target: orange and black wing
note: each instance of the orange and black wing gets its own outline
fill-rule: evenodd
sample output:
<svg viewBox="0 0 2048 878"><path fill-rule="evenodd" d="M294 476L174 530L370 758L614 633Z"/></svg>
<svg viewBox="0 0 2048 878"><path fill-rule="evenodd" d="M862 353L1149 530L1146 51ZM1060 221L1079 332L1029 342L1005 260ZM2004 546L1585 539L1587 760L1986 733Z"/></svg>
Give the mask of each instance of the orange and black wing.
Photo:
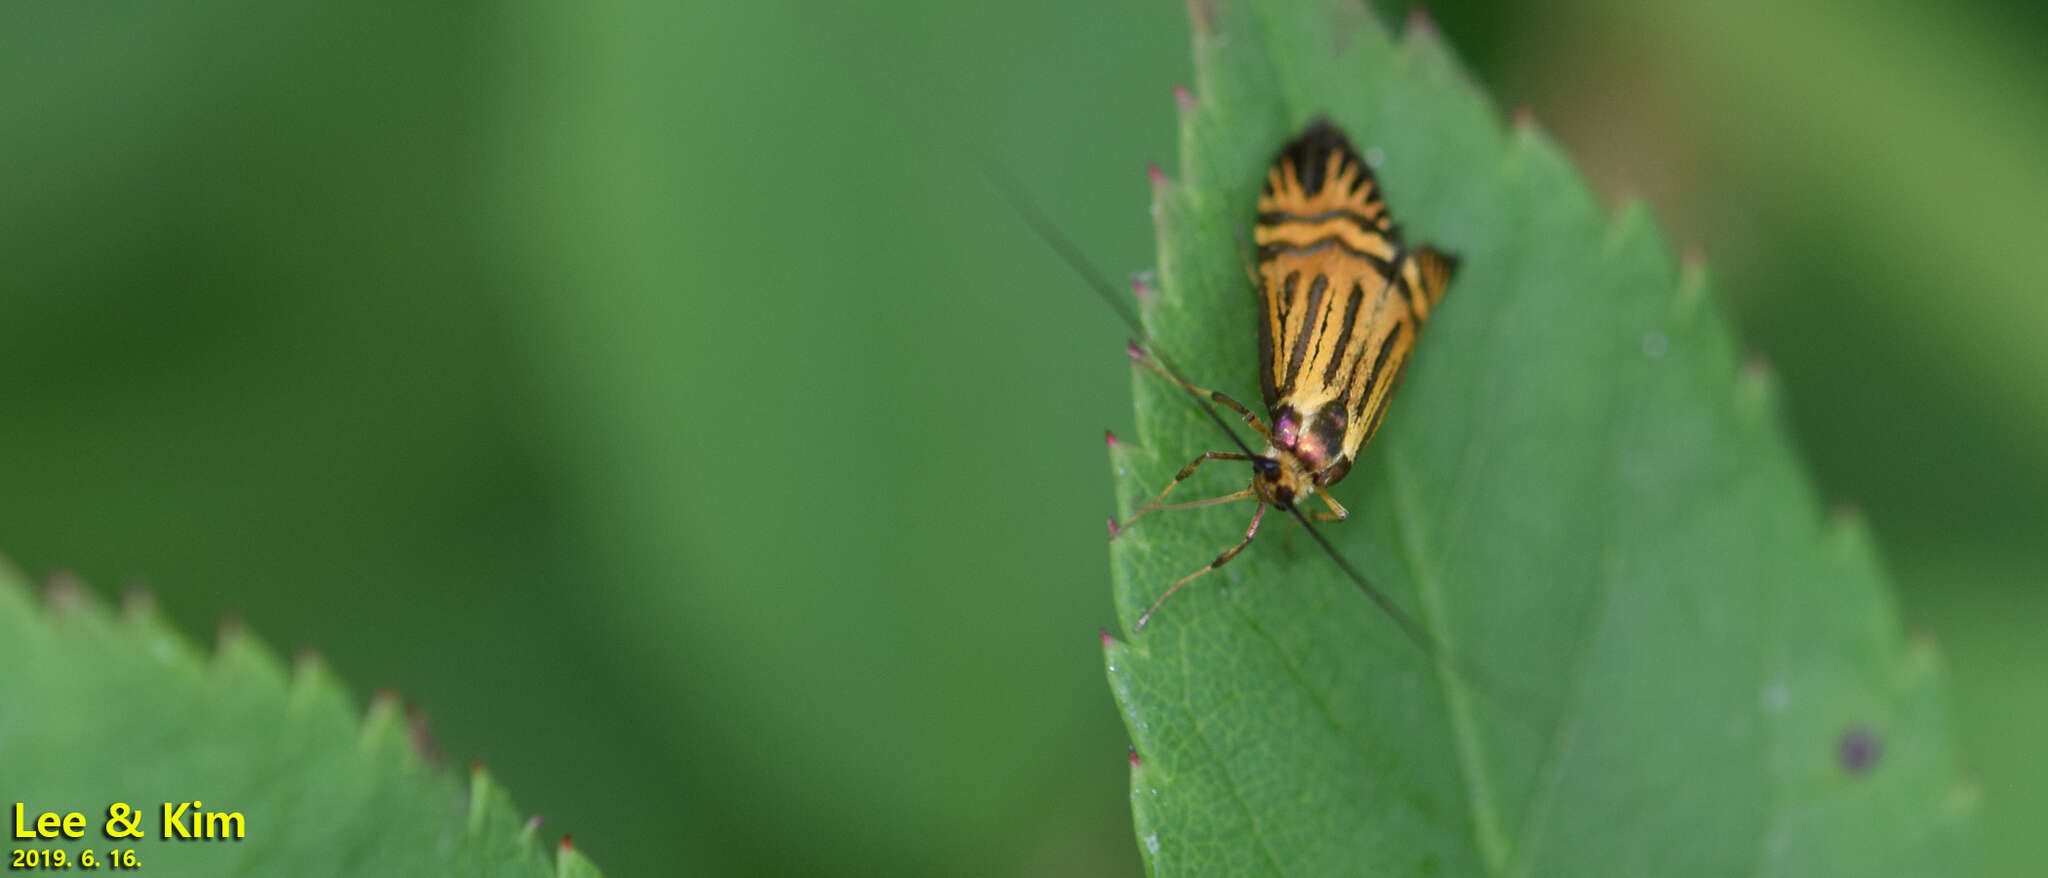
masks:
<svg viewBox="0 0 2048 878"><path fill-rule="evenodd" d="M1255 231L1262 316L1260 328L1262 392L1268 409L1314 384L1324 384L1333 364L1357 359L1366 338L1358 338L1355 323L1370 315L1401 248L1399 231L1390 218L1376 179L1342 132L1326 120L1318 119L1279 151L1260 194Z"/></svg>
<svg viewBox="0 0 2048 878"><path fill-rule="evenodd" d="M1317 422L1342 430L1341 456L1353 457L1377 428L1423 324L1443 294L1457 261L1428 246L1406 248L1383 200L1377 180L1341 131L1318 119L1279 152L1260 195L1255 233L1261 301L1261 388L1269 411L1326 412Z"/></svg>

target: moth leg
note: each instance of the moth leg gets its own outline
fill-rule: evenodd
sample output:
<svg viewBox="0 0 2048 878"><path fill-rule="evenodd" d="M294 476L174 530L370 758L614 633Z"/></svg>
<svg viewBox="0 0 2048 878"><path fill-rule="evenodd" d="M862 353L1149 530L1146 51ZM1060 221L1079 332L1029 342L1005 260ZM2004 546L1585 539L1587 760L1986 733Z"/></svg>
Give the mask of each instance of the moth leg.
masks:
<svg viewBox="0 0 2048 878"><path fill-rule="evenodd" d="M1329 512L1315 512L1310 514L1311 519L1315 521L1342 521L1348 518L1348 510L1337 501L1326 490L1317 492L1322 499L1329 508Z"/></svg>
<svg viewBox="0 0 2048 878"><path fill-rule="evenodd" d="M1166 511L1199 507L1249 498L1252 494L1249 488L1220 497L1180 504L1161 505L1174 488L1187 479L1203 464L1212 460L1250 460L1251 456L1243 453L1211 451L1206 452L1183 467L1152 501L1136 511L1131 518L1117 527L1118 533L1133 525L1146 514L1155 511Z"/></svg>
<svg viewBox="0 0 2048 878"><path fill-rule="evenodd" d="M1133 626L1133 634L1141 631L1155 612L1180 588L1189 582L1228 563L1253 541L1267 507L1262 503L1255 512L1246 531L1244 539L1223 552L1209 564L1177 581L1149 607Z"/></svg>
<svg viewBox="0 0 2048 878"><path fill-rule="evenodd" d="M1134 353L1134 358L1149 368L1196 395L1211 400L1232 410L1241 416L1253 429L1270 442L1272 438L1270 430L1254 413L1241 403L1226 394L1197 386L1189 382L1160 365L1149 356L1139 356Z"/></svg>
<svg viewBox="0 0 2048 878"><path fill-rule="evenodd" d="M1154 511L1176 511L1204 507L1254 498L1253 491L1249 487L1232 493L1203 500L1163 505L1156 505L1150 508Z"/></svg>

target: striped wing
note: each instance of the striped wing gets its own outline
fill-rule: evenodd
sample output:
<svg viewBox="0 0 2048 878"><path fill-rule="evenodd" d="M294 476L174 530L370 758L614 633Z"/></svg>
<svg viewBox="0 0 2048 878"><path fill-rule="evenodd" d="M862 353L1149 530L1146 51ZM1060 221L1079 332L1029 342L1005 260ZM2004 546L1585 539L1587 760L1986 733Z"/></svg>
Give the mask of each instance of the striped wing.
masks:
<svg viewBox="0 0 2048 878"><path fill-rule="evenodd" d="M1305 415L1337 404L1346 417L1342 456L1352 458L1376 430L1423 323L1444 292L1456 260L1427 247L1405 248L1370 171L1342 132L1324 120L1317 120L1280 151L1261 191L1254 237L1258 248L1258 281L1263 313L1260 329L1262 394L1270 412L1287 407Z"/></svg>

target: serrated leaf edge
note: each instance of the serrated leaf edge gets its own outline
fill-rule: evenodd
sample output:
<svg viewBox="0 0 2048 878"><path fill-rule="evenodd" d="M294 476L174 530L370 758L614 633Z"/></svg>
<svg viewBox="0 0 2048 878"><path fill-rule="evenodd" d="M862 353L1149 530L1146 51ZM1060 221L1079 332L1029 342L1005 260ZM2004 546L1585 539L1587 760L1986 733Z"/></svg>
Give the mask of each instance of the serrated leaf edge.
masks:
<svg viewBox="0 0 2048 878"><path fill-rule="evenodd" d="M347 688L316 652L301 650L289 666L238 619L223 620L211 655L160 614L158 603L147 589L128 588L118 611L79 578L63 571L46 576L40 601L26 583L33 581L8 557L0 554L0 588L25 605L52 614L79 615L144 641L147 653L167 663L183 662L196 670L212 672L235 667L285 682L281 711L311 710L316 702L353 703ZM399 696L388 689L375 694L357 724L359 750L404 761L403 769L442 772L414 738ZM498 812L517 820L509 794L482 763L474 763L469 773L468 794L463 816L465 832L473 838L487 838L492 816ZM565 837L552 861L556 878L600 878L603 872ZM520 853L546 857L538 832L540 817L526 820L520 830L504 834L524 849Z"/></svg>

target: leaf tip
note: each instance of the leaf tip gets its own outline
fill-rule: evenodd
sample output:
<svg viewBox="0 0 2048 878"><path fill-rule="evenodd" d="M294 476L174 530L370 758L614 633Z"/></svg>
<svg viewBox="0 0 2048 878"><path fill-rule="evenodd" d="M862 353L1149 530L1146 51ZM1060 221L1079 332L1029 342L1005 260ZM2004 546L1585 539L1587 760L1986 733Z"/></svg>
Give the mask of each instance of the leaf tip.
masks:
<svg viewBox="0 0 2048 878"><path fill-rule="evenodd" d="M573 836L570 834L564 834L558 844L558 852L569 852L574 850Z"/></svg>
<svg viewBox="0 0 2048 878"><path fill-rule="evenodd" d="M1704 302L1710 279L1710 275L1703 252L1697 245L1687 245L1681 250L1680 271L1677 302L1682 308L1691 309Z"/></svg>
<svg viewBox="0 0 2048 878"><path fill-rule="evenodd" d="M556 871L557 878L582 878L582 876L597 876L601 874L592 862L573 846L568 836L565 835L562 843L558 848Z"/></svg>
<svg viewBox="0 0 2048 878"><path fill-rule="evenodd" d="M366 715L365 727L380 726L398 714L402 701L396 690L389 687L383 687L376 690L371 697Z"/></svg>
<svg viewBox="0 0 2048 878"><path fill-rule="evenodd" d="M1545 169L1553 172L1566 161L1558 152L1557 146L1540 124L1531 117L1528 124L1522 124L1519 110L1512 115L1508 135L1509 148L1503 156L1504 166L1511 176L1518 176L1534 169Z"/></svg>
<svg viewBox="0 0 2048 878"><path fill-rule="evenodd" d="M244 640L249 636L245 621L239 614L230 613L222 616L216 625L216 656L223 656L242 645Z"/></svg>
<svg viewBox="0 0 2048 878"><path fill-rule="evenodd" d="M1875 543L1869 530L1868 521L1859 505L1852 501L1837 499L1829 504L1823 528L1823 544L1829 551L1829 555L1837 564L1851 568L1863 568L1868 566L1875 555Z"/></svg>
<svg viewBox="0 0 2048 878"><path fill-rule="evenodd" d="M1132 273L1130 277L1130 287L1135 298L1142 304L1148 304L1157 296L1156 272L1150 269Z"/></svg>
<svg viewBox="0 0 2048 878"><path fill-rule="evenodd" d="M131 621L137 621L151 617L155 614L156 602L153 591L145 583L133 582L125 589L122 598L121 608L123 617Z"/></svg>
<svg viewBox="0 0 2048 878"><path fill-rule="evenodd" d="M310 647L300 647L293 652L292 663L294 675L300 677L305 677L317 672L324 667L324 658L317 649Z"/></svg>
<svg viewBox="0 0 2048 878"><path fill-rule="evenodd" d="M1214 34L1216 29L1217 8L1215 0L1184 0L1192 32L1198 36L1209 36Z"/></svg>
<svg viewBox="0 0 2048 878"><path fill-rule="evenodd" d="M1518 134L1529 134L1539 127L1533 108L1525 102L1516 106L1511 115L1511 121L1514 131Z"/></svg>
<svg viewBox="0 0 2048 878"><path fill-rule="evenodd" d="M1775 371L1767 356L1757 351L1751 351L1744 355L1741 367L1739 385L1742 398L1754 405L1760 406L1770 403L1775 393Z"/></svg>
<svg viewBox="0 0 2048 878"><path fill-rule="evenodd" d="M394 689L386 687L377 690L372 696L363 717L358 733L361 746L368 750L381 752L404 739L402 700Z"/></svg>
<svg viewBox="0 0 2048 878"><path fill-rule="evenodd" d="M1838 499L1830 505L1829 513L1832 523L1839 527L1862 527L1864 522L1864 515L1859 504L1851 500Z"/></svg>
<svg viewBox="0 0 2048 878"><path fill-rule="evenodd" d="M1431 14L1425 6L1417 4L1409 9L1404 26L1404 33L1408 38L1418 40L1435 40L1440 38L1440 31Z"/></svg>
<svg viewBox="0 0 2048 878"><path fill-rule="evenodd" d="M82 580L69 570L56 570L45 576L42 586L45 602L52 611L68 613L82 608L88 599Z"/></svg>
<svg viewBox="0 0 2048 878"><path fill-rule="evenodd" d="M441 765L444 761L443 754L433 734L426 714L423 708L413 704L406 709L406 732L415 753L433 765Z"/></svg>
<svg viewBox="0 0 2048 878"><path fill-rule="evenodd" d="M1149 163L1146 172L1154 192L1155 200L1161 199L1173 189L1173 180L1155 163Z"/></svg>
<svg viewBox="0 0 2048 878"><path fill-rule="evenodd" d="M533 845L539 838L539 833L545 820L543 815L536 813L528 817L521 825L519 832L520 842L524 845Z"/></svg>
<svg viewBox="0 0 2048 878"><path fill-rule="evenodd" d="M1668 253L1664 237L1647 202L1635 195L1628 195L1616 206L1609 223L1605 242L1610 254L1632 248L1639 248L1650 251Z"/></svg>

